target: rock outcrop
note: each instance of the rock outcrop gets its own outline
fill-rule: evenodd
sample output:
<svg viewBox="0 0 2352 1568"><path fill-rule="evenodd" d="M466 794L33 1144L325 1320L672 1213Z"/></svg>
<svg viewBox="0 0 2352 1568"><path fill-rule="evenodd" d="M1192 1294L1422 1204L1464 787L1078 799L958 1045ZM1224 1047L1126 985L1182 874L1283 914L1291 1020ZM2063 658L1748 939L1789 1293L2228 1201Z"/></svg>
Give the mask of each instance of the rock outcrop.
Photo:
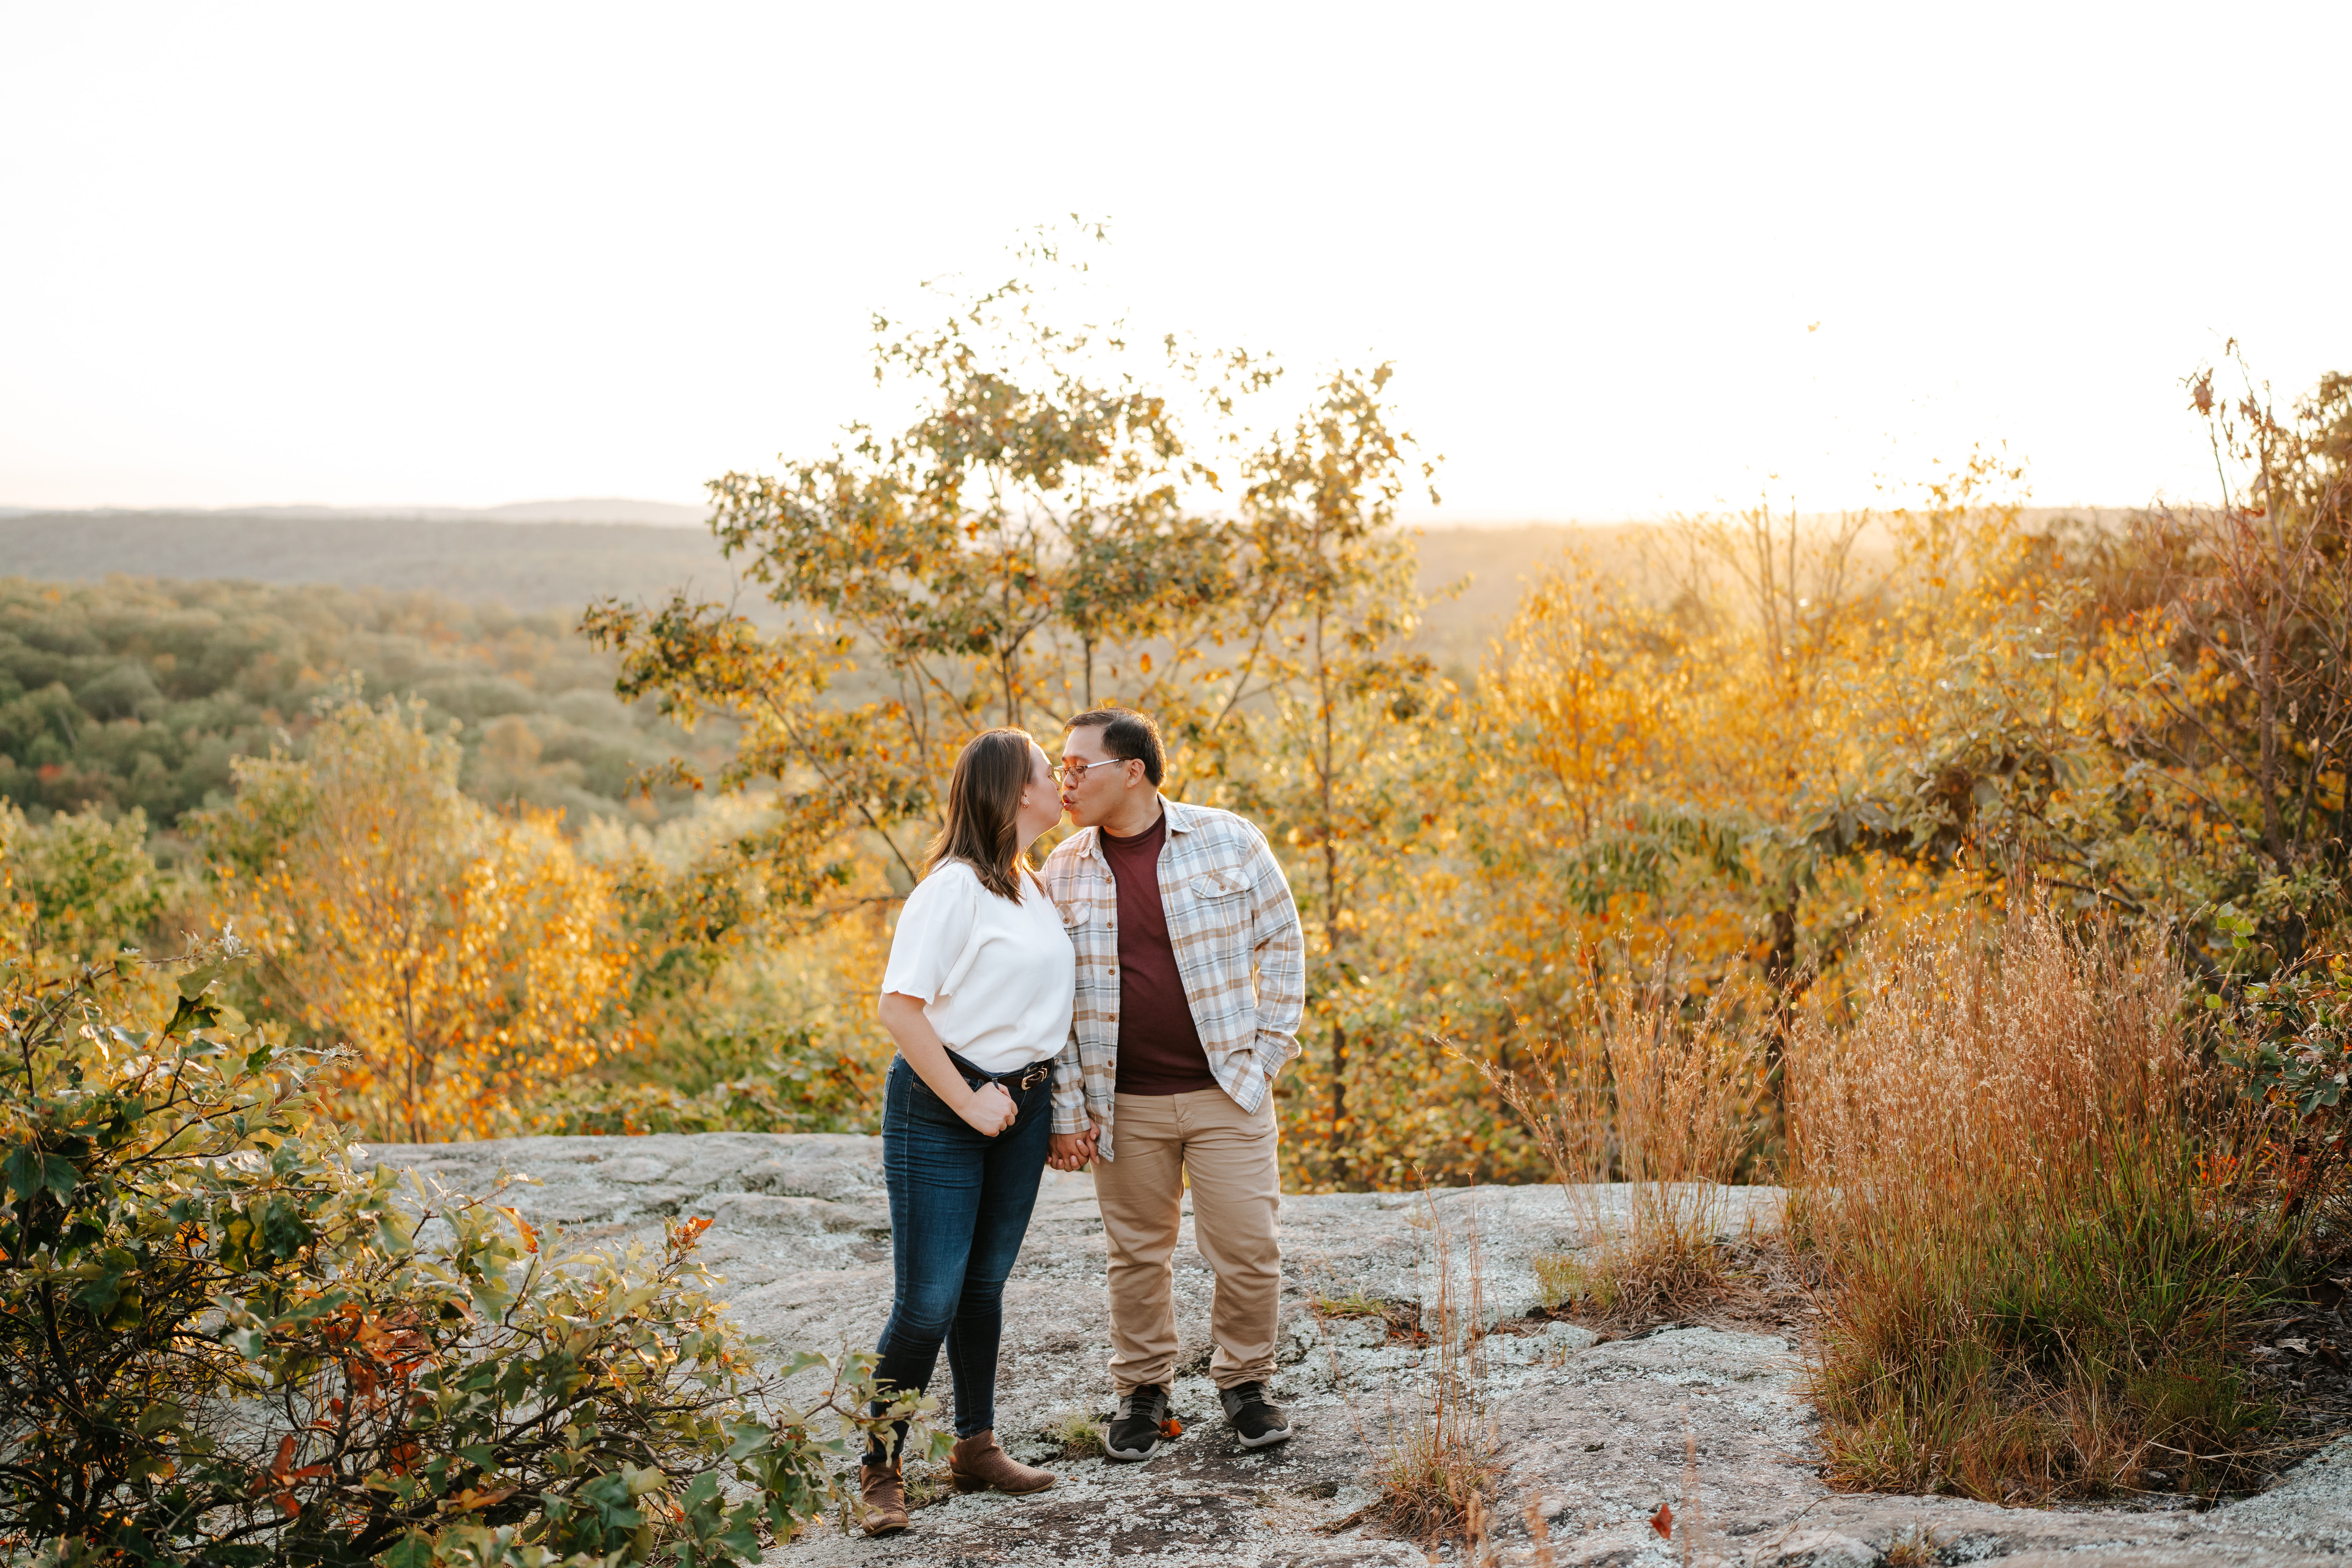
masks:
<svg viewBox="0 0 2352 1568"><path fill-rule="evenodd" d="M1685 1562L1685 1538L1663 1539L1650 1522L1664 1503L1688 1527L1689 1561L1748 1564L2003 1560L2138 1568L2181 1563L2300 1564L2352 1550L2352 1441L2305 1460L2270 1492L2200 1513L2185 1508L2014 1510L1950 1500L1836 1494L1813 1470L1813 1416L1799 1390L1799 1360L1783 1336L1718 1326L1675 1327L1612 1341L1538 1316L1534 1258L1574 1245L1568 1197L1555 1186L1286 1197L1283 1208L1286 1284L1278 1394L1293 1408L1300 1436L1272 1451L1246 1453L1227 1435L1206 1373L1211 1275L1184 1238L1176 1274L1184 1355L1174 1403L1189 1429L1167 1452L1139 1467L1067 1456L1053 1431L1066 1416L1108 1411L1103 1236L1088 1177L1048 1173L1034 1225L1007 1290L998 1435L1016 1458L1056 1470L1059 1485L1028 1498L938 1496L918 1510L909 1535L871 1542L824 1521L768 1555L777 1568L858 1563L955 1564L1079 1563L1132 1558L1174 1564L1419 1565L1428 1553L1378 1532L1370 1477L1425 1397L1433 1352L1404 1310L1391 1319L1318 1314L1314 1297L1434 1304L1441 1280L1467 1311L1475 1276L1486 1399L1500 1436L1502 1561L1535 1562L1525 1510L1535 1508L1561 1564ZM367 1155L465 1192L486 1192L504 1168L533 1178L502 1201L577 1239L620 1239L680 1215L710 1219L702 1245L742 1326L783 1346L870 1348L887 1313L891 1287L888 1218L877 1139L853 1136L714 1135L554 1139L372 1149ZM1727 1224L1768 1226L1777 1217L1777 1191L1743 1189Z"/></svg>

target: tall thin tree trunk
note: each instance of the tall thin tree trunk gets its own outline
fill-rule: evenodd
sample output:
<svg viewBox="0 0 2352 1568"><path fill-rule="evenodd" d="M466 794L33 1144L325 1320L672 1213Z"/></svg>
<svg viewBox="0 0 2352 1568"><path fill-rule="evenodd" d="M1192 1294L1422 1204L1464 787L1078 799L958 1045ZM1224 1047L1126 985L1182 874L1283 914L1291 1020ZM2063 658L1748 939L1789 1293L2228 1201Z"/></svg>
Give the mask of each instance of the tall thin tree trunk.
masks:
<svg viewBox="0 0 2352 1568"><path fill-rule="evenodd" d="M1331 1087L1332 1127L1328 1142L1336 1174L1344 1174L1339 1169L1343 1142L1340 1128L1346 1117L1345 1069L1347 1059L1347 1037L1343 1026L1335 1018L1330 1026Z"/></svg>
<svg viewBox="0 0 2352 1568"><path fill-rule="evenodd" d="M1337 861L1338 857L1332 789L1335 763L1332 707L1328 663L1324 656L1322 616L1318 614L1314 622L1312 641L1320 732L1316 755L1320 847L1325 887L1321 901L1325 931L1327 981L1337 974L1339 947L1343 936ZM1331 1025L1333 1118L1328 1147L1336 1178L1345 1180L1343 1122L1346 1112L1345 1091L1346 1033L1336 1016Z"/></svg>
<svg viewBox="0 0 2352 1568"><path fill-rule="evenodd" d="M1792 886L1787 905L1770 910L1771 942L1765 962L1766 977L1772 991L1772 1023L1766 1047L1766 1076L1776 1125L1783 1117L1784 1077L1783 1063L1787 1043L1794 1023L1796 978L1795 966L1797 942L1796 901L1799 895Z"/></svg>

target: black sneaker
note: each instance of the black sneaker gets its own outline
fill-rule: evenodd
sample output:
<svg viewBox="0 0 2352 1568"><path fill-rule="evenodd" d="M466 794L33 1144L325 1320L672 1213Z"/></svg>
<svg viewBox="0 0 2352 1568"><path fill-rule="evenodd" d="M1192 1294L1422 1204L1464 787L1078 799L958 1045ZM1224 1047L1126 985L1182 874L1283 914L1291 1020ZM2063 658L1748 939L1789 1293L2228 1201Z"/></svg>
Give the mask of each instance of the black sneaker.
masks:
<svg viewBox="0 0 2352 1568"><path fill-rule="evenodd" d="M1262 1384L1255 1381L1220 1390L1220 1398L1230 1425L1244 1447L1256 1448L1286 1441L1293 1435L1286 1413L1270 1401Z"/></svg>
<svg viewBox="0 0 2352 1568"><path fill-rule="evenodd" d="M1181 1425L1169 1413L1169 1394L1160 1384L1142 1384L1120 1398L1116 1415L1106 1430L1105 1444L1108 1458L1120 1461L1138 1461L1150 1458L1181 1430Z"/></svg>

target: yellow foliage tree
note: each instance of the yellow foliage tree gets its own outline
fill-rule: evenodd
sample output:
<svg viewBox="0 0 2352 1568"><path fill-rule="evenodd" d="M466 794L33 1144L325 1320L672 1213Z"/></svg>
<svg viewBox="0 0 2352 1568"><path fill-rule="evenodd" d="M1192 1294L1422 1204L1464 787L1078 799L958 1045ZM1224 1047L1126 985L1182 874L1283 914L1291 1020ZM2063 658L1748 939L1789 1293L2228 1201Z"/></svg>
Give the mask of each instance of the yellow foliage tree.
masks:
<svg viewBox="0 0 2352 1568"><path fill-rule="evenodd" d="M212 862L222 913L259 953L267 1005L326 1041L348 1047L336 1093L338 1111L373 1137L421 1141L488 1134L551 1081L594 1062L628 1026L619 1005L630 964L605 875L573 854L553 812L492 813L457 789L458 747L422 728L420 708L344 700L322 713L303 758L246 759L236 766L236 800L198 818L197 833Z"/></svg>
<svg viewBox="0 0 2352 1568"><path fill-rule="evenodd" d="M1768 509L1685 521L1658 541L1680 557L1667 584L1608 581L1570 558L1532 584L1480 680L1463 820L1466 879L1453 964L1470 977L1431 1026L1504 1068L1536 1063L1590 1026L1597 998L1634 981L1686 1009L1729 984L1760 1009L1771 1082L1797 1000L1822 976L1833 976L1856 931L1908 924L1956 903L1999 901L2016 875L2051 879L2081 837L2068 786L2084 784L2109 683L2069 636L2071 590L2003 493L2020 476L1982 455L1927 487L1922 508L1811 526Z"/></svg>

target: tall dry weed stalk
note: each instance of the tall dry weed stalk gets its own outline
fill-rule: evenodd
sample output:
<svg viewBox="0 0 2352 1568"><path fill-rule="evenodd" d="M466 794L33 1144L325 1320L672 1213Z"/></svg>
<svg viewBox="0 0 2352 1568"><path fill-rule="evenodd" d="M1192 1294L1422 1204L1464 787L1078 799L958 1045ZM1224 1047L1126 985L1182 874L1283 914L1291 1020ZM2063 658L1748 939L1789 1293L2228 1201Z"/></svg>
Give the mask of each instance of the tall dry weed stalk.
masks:
<svg viewBox="0 0 2352 1568"><path fill-rule="evenodd" d="M1404 1537L1427 1542L1451 1537L1477 1538L1491 1505L1501 1450L1499 1428L1485 1397L1483 1263L1475 1202L1471 1204L1458 1252L1433 1197L1422 1194L1433 1248L1433 1288L1424 1292L1420 1325L1428 1340L1407 1406L1401 1415L1391 1408L1387 1444L1376 1474L1390 1526Z"/></svg>
<svg viewBox="0 0 2352 1568"><path fill-rule="evenodd" d="M1576 1291L1591 1314L1627 1320L1671 1314L1714 1293L1720 1281L1715 1242L1728 1218L1726 1184L1738 1173L1761 1129L1763 1057L1753 1009L1730 987L1716 990L1695 1018L1685 1016L1663 986L1622 981L1594 1000L1584 1027L1551 1045L1533 1069L1513 1074L1486 1064L1483 1070L1529 1129L1556 1173L1581 1242L1575 1264Z"/></svg>
<svg viewBox="0 0 2352 1568"><path fill-rule="evenodd" d="M2202 1489L2232 1482L2236 1451L2264 1415L2227 1354L2233 1324L2257 1301L2266 1250L2228 1154L2234 1112L2201 1068L2183 1026L2184 981L2158 936L2078 931L2038 905L1986 924L1955 919L1863 945L1848 964L1840 995L1799 1019L1786 1054L1793 1228L1818 1249L1828 1269L1814 1384L1826 1417L1823 1443L1832 1479L1860 1489L1957 1492L2001 1501L2095 1495L2150 1483Z"/></svg>

